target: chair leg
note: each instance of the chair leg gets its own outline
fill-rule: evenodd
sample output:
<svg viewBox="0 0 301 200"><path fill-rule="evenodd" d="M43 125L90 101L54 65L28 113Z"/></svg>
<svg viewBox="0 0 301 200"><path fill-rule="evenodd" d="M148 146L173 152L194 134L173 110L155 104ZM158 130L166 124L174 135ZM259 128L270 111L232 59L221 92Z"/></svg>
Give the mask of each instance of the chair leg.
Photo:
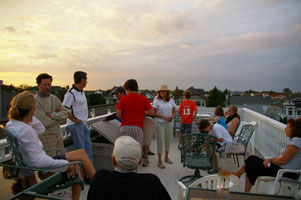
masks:
<svg viewBox="0 0 301 200"><path fill-rule="evenodd" d="M234 164L236 164L235 156L233 154L232 157L233 155Z"/></svg>
<svg viewBox="0 0 301 200"><path fill-rule="evenodd" d="M238 167L240 167L238 157L238 155L236 155L236 159L237 161Z"/></svg>

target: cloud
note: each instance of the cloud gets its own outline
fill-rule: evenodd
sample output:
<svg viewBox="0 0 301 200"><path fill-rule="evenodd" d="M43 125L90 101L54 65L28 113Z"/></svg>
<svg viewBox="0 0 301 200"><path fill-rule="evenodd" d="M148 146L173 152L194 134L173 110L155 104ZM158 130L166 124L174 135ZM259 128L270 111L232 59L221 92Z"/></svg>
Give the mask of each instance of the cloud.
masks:
<svg viewBox="0 0 301 200"><path fill-rule="evenodd" d="M2 30L7 32L12 33L16 32L16 29L12 26L6 26L8 27L4 27Z"/></svg>

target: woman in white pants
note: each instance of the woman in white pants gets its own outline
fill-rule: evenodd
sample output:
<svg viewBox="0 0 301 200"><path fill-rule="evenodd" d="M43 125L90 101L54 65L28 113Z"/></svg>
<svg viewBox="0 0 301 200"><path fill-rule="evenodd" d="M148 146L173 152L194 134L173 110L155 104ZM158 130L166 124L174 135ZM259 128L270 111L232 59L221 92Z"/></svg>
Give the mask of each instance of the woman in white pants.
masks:
<svg viewBox="0 0 301 200"><path fill-rule="evenodd" d="M165 167L162 161L161 157L163 150L164 145L165 147L165 162L172 164L172 161L169 159L168 154L172 135L173 125L172 121L176 114L176 105L173 99L171 99L170 95L170 91L166 85L161 85L159 90L157 91L157 95L153 103L153 106L155 110L155 115L157 118L157 143L158 163L158 167L162 169L166 168Z"/></svg>

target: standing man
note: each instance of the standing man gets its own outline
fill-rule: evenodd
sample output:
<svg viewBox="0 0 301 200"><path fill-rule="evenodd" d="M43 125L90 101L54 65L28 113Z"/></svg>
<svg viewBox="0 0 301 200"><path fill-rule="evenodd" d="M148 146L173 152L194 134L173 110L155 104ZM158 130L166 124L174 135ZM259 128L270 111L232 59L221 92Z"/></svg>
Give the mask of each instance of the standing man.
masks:
<svg viewBox="0 0 301 200"><path fill-rule="evenodd" d="M38 86L39 91L35 96L36 100L36 104L35 117L40 120L45 127L45 132L39 136L39 137L43 144L44 149L57 149L61 150L61 153L64 153L64 147L62 135L60 131L60 120L67 118L67 112L64 108L60 100L54 95L50 94L52 82L52 76L45 73L41 73L36 79ZM52 157L57 154L55 152L48 152L47 154Z"/></svg>
<svg viewBox="0 0 301 200"><path fill-rule="evenodd" d="M122 97L126 95L126 93L125 89L121 86L119 87L117 87L112 94L115 95L116 98L118 102L119 102ZM116 119L120 121L121 121L120 118L117 118L116 113L116 112L112 114L104 118L103 117L103 121L108 121Z"/></svg>
<svg viewBox="0 0 301 200"><path fill-rule="evenodd" d="M190 101L191 93L190 91L184 91L183 97L184 95L184 101L182 101L179 107L179 109L178 111L181 118L181 123L180 136L179 143L182 144L182 135L186 133L191 133L191 131L192 123L196 116L197 112L197 107L195 102L191 100Z"/></svg>
<svg viewBox="0 0 301 200"><path fill-rule="evenodd" d="M74 83L72 87L67 92L64 99L63 104L68 110L68 116L67 123L68 129L71 133L73 140L75 150L80 149L84 149L88 155L93 164L92 144L91 143L89 130L86 124L88 117L88 108L86 96L83 90L87 84L87 73L80 71L74 72ZM85 182L88 183L91 181L85 177Z"/></svg>
<svg viewBox="0 0 301 200"><path fill-rule="evenodd" d="M145 115L145 111L148 111L148 115L153 116L154 114L154 110L147 98L139 94L138 93L138 85L137 81L133 79L129 79L124 83L124 87L127 93L127 95L121 98L119 102L116 107L117 111L116 112L117 117L122 119L120 131L120 137L125 135L130 136L135 139L139 142L142 149L143 143L143 124ZM145 157L144 161L145 164L149 162L147 156L147 152L145 152Z"/></svg>

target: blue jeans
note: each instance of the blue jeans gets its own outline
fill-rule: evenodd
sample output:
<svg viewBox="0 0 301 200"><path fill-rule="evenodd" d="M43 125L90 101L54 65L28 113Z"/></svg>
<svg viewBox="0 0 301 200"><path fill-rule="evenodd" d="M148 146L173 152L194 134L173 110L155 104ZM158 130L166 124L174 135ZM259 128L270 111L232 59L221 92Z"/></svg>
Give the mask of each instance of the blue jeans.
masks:
<svg viewBox="0 0 301 200"><path fill-rule="evenodd" d="M76 124L68 125L68 130L70 131L72 136L75 149L75 150L80 149L84 149L89 157L92 164L94 164L93 161L92 144L91 145L90 133L88 127L83 123L79 123L81 124Z"/></svg>

